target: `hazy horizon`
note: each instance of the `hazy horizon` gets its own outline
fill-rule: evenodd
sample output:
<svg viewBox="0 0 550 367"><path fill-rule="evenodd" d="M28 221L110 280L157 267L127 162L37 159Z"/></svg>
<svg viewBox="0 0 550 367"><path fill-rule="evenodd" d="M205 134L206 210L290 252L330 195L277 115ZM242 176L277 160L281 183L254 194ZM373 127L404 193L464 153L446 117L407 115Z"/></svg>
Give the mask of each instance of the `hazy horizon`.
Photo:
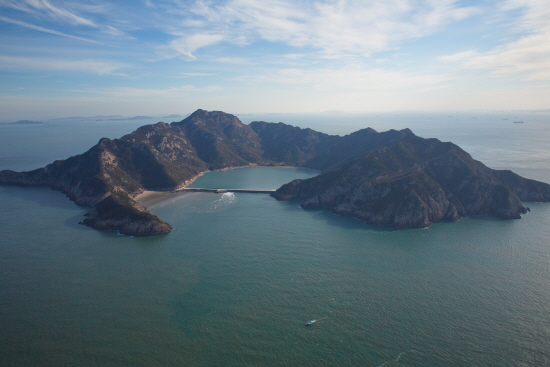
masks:
<svg viewBox="0 0 550 367"><path fill-rule="evenodd" d="M417 110L371 111L330 111L308 112L236 112L222 111L218 109L208 110L211 111L219 111L231 114L237 116L238 118L248 116L298 116L302 115L307 116L323 115L328 116L335 115L346 116L360 116L381 115L381 116L405 114L418 115L447 115L451 114L462 115L487 114L499 114L508 115L527 114L531 114L550 113L550 109L528 110L435 110L431 111L427 110ZM22 114L22 118L0 119L0 123L7 123L27 120L41 122L61 120L87 119L99 119L96 121L107 121L110 119L117 121L123 120L134 121L144 120L144 124L148 124L147 119L159 119L158 121L168 122L179 121L187 117L200 108L189 112L169 113L165 113L142 115L124 115L120 114L104 115L100 114L96 115L83 115L61 116L61 115L45 117L31 117L27 114ZM173 121L167 119L174 119Z"/></svg>
<svg viewBox="0 0 550 367"><path fill-rule="evenodd" d="M173 0L114 1L95 0L84 3L61 0L0 0L0 38L2 45L0 52L0 106L4 119L15 120L75 116L120 115L159 115L169 111L219 110L234 114L253 113L314 113L333 110L354 112L512 110L544 110L550 108L550 25L550 7L546 1L446 0L442 1L414 0L337 1L239 0L181 2Z"/></svg>

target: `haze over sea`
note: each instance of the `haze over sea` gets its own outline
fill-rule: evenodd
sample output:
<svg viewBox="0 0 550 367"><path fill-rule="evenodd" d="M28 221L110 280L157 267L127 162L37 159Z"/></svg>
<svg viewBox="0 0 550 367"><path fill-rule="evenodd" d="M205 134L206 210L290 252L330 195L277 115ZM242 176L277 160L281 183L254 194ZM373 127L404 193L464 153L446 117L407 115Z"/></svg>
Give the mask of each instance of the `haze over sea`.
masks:
<svg viewBox="0 0 550 367"><path fill-rule="evenodd" d="M302 210L296 202L279 202L266 195L193 193L179 195L149 204L149 210L175 227L171 234L152 238L134 238L79 225L87 208L77 206L60 193L41 187L0 186L0 365L5 366L273 366L550 366L550 204L526 203L532 211L519 220L505 221L486 216L433 225L430 229L397 231L373 226L321 210ZM245 123L257 120L286 123L340 136L369 126L378 131L409 128L419 136L454 142L490 168L511 170L526 177L550 183L550 112L348 114L333 112L321 114L236 115ZM142 125L164 119L110 121L101 117L51 120L46 125L0 125L0 169L30 170L87 150L102 137L118 138ZM300 169L250 168L205 174L192 185L196 187L274 189L295 178L312 177L316 172ZM318 321L307 328L304 323L314 318Z"/></svg>

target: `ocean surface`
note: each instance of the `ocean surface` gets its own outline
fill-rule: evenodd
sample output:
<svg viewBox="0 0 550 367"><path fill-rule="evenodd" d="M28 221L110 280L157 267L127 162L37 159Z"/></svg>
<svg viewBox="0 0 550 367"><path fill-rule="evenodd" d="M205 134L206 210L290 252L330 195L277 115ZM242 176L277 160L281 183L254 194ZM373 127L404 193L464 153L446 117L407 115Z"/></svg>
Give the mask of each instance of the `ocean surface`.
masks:
<svg viewBox="0 0 550 367"><path fill-rule="evenodd" d="M487 216L465 218L453 223L439 223L427 229L396 231L319 210L302 210L296 202L279 202L266 195L191 193L174 196L148 206L151 211L174 226L171 234L152 238L127 237L112 231L98 231L78 224L88 208L77 206L60 193L41 187L0 186L0 366L461 366L550 366L550 204L526 203L532 211L520 220L503 221ZM518 113L392 114L238 115L244 123L257 120L288 123L340 136L369 126L378 131L410 127L417 135L454 142L491 168L510 169L527 177L550 182L550 113ZM30 170L87 150L102 137L117 138L144 124L161 120L113 121L77 118L50 121L44 125L26 126L0 125L0 169ZM250 168L206 174L193 183L195 187L273 189L295 178L312 177L316 172L302 169ZM305 322L315 319L316 323L306 328Z"/></svg>

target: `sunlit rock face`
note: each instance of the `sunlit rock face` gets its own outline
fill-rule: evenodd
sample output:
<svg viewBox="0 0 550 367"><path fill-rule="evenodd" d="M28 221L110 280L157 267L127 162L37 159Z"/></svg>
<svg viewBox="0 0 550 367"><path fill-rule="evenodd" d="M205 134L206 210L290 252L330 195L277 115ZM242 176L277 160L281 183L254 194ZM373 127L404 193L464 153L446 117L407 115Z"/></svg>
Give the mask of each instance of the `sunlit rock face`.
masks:
<svg viewBox="0 0 550 367"><path fill-rule="evenodd" d="M316 177L305 180L296 180L281 187L272 195L279 200L300 200L304 208L323 207L331 209L334 213L350 215L372 224L389 225L397 229L412 228L422 228L443 220L452 221L468 215L490 214L505 219L517 219L529 209L522 205L520 198L532 198L538 201L550 201L550 186L544 183L525 179L509 171L492 170L476 160L453 143L443 143L436 139L425 139L415 136L410 130L401 130L402 136L395 141L395 132L390 142L382 136L377 141L386 141L373 150L364 145L365 151Z"/></svg>
<svg viewBox="0 0 550 367"><path fill-rule="evenodd" d="M124 234L146 236L169 233L173 228L132 199L144 190L172 190L185 186L203 172L250 165L294 165L323 171L318 177L284 185L273 195L280 200L301 200L304 207L326 207L337 213L350 215L374 224L392 225L395 229L425 227L442 220L455 220L465 215L491 214L504 218L518 218L527 211L520 200L550 201L550 185L525 179L509 171L495 171L474 160L456 145L415 136L409 129L379 133L369 128L342 137L329 135L280 123L254 122L246 126L235 116L218 111L198 110L184 120L167 124L163 122L144 126L119 139L103 139L85 153L52 163L43 168L27 172L0 171L0 184L43 185L62 192L78 204L91 207L83 224L99 229L117 230Z"/></svg>

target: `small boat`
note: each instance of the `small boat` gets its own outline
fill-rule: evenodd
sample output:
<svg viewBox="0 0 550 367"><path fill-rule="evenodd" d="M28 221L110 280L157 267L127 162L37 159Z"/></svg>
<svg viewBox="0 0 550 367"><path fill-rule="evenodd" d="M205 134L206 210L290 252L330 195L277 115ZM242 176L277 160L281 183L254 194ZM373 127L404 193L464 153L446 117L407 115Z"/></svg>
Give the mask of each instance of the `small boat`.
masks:
<svg viewBox="0 0 550 367"><path fill-rule="evenodd" d="M306 322L305 326L309 326L317 322L317 320L313 320Z"/></svg>
<svg viewBox="0 0 550 367"><path fill-rule="evenodd" d="M522 121L513 121L513 123L517 124L522 123L524 122Z"/></svg>

